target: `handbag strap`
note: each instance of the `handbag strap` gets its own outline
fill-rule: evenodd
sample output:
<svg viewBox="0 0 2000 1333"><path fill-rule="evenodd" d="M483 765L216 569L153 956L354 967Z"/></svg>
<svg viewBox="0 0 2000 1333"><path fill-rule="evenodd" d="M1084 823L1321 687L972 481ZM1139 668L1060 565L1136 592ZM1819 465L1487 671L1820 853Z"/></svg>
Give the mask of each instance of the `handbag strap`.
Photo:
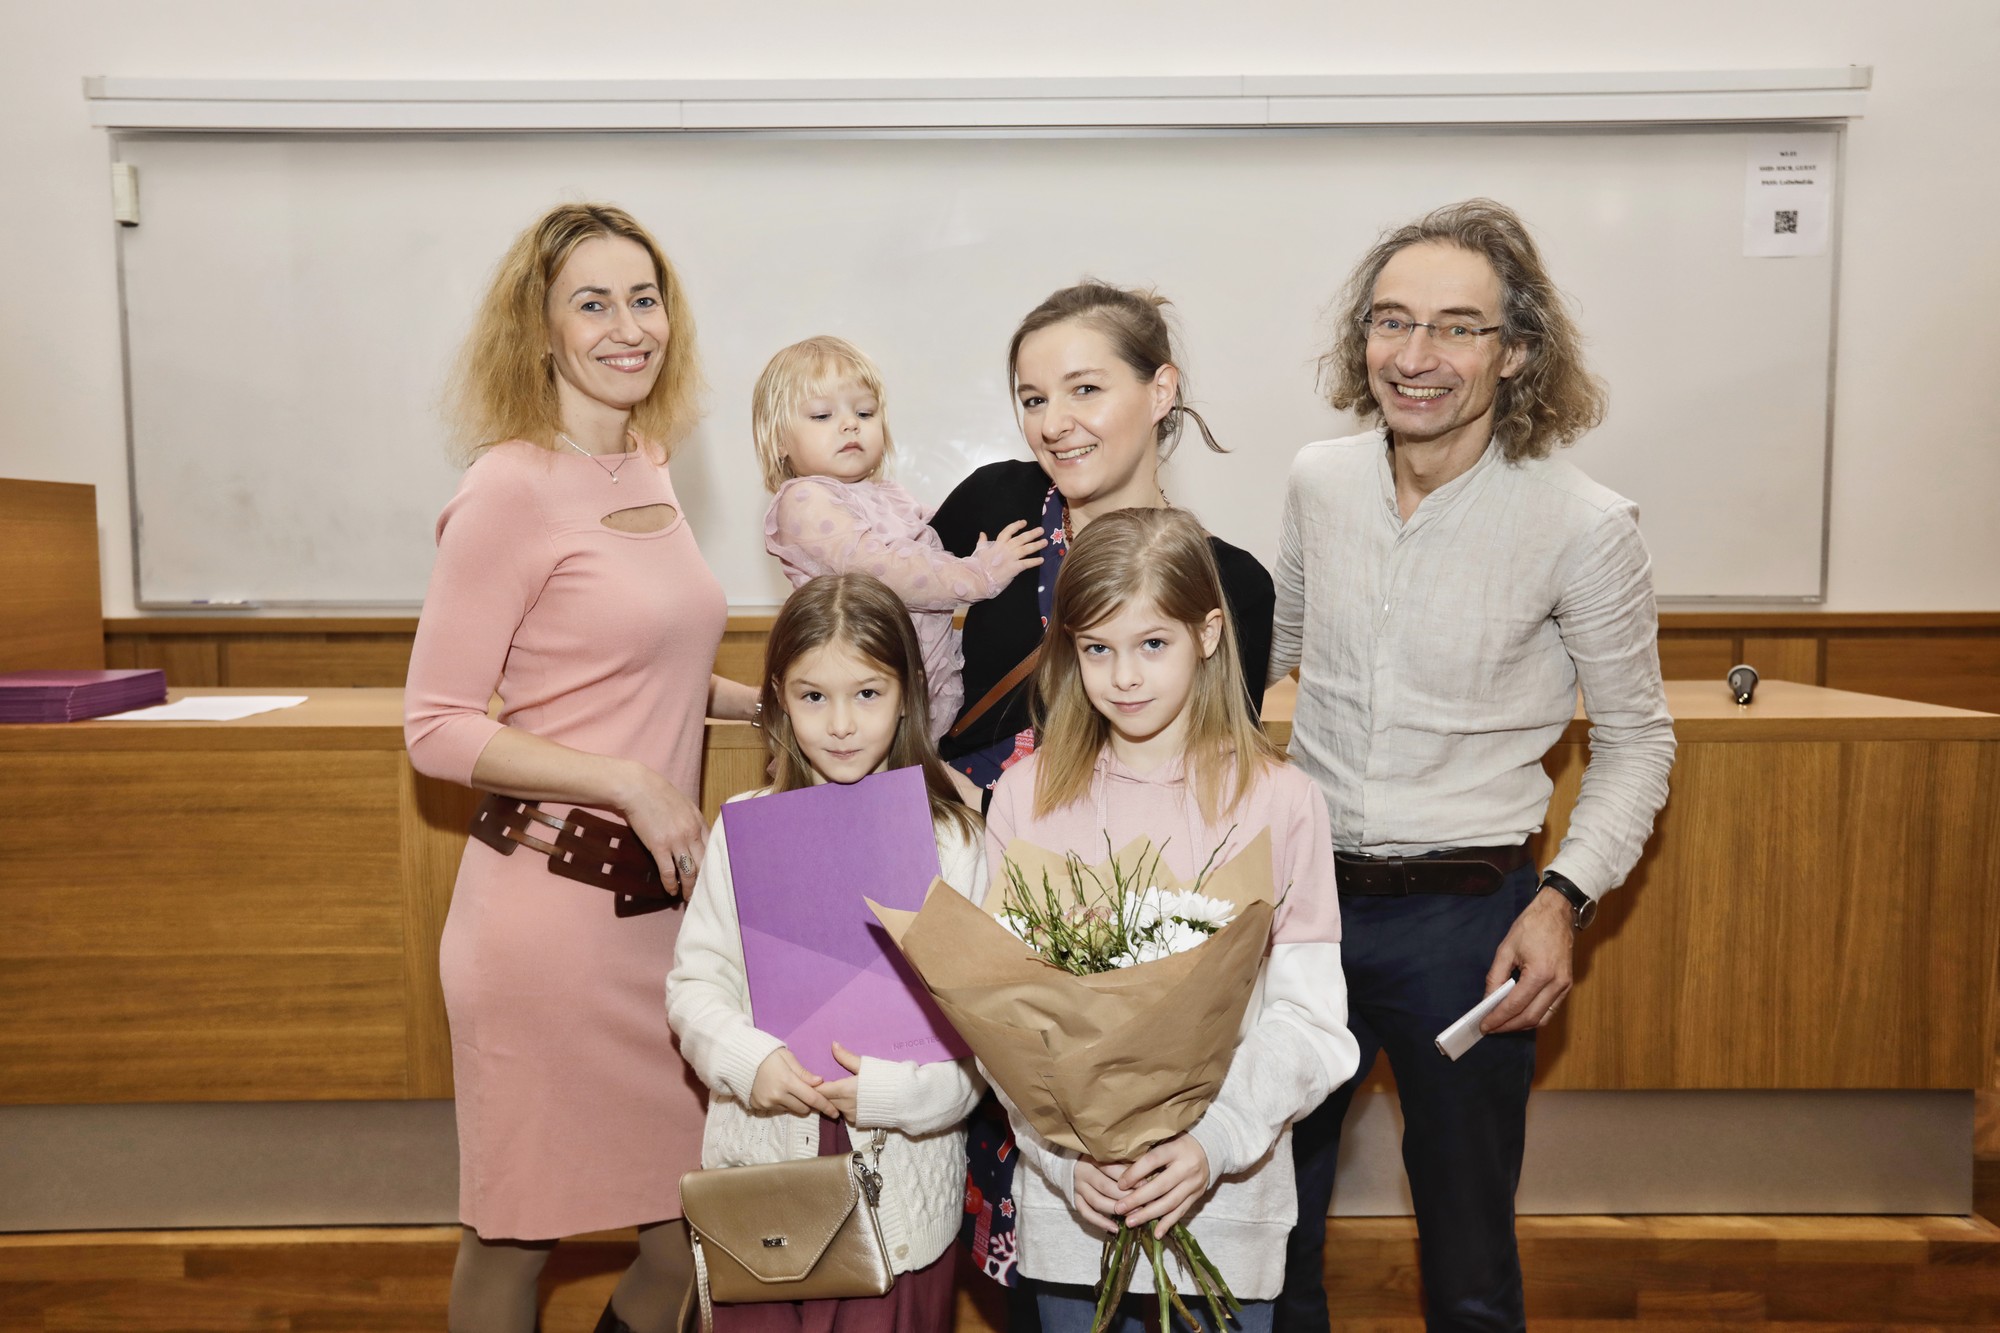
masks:
<svg viewBox="0 0 2000 1333"><path fill-rule="evenodd" d="M695 1283L699 1308L701 1333L713 1333L713 1309L708 1268L702 1243L699 1233L690 1228L689 1234L695 1271Z"/></svg>
<svg viewBox="0 0 2000 1333"><path fill-rule="evenodd" d="M948 738L955 739L971 728L988 712L1023 682L1040 661L1043 645L1039 642L1035 648L967 710L946 733Z"/></svg>
<svg viewBox="0 0 2000 1333"><path fill-rule="evenodd" d="M878 1128L874 1131L871 1147L872 1161L863 1162L863 1153L859 1148L852 1151L852 1163L858 1178L865 1202L872 1213L879 1205L882 1185L880 1161L886 1138L886 1130Z"/></svg>

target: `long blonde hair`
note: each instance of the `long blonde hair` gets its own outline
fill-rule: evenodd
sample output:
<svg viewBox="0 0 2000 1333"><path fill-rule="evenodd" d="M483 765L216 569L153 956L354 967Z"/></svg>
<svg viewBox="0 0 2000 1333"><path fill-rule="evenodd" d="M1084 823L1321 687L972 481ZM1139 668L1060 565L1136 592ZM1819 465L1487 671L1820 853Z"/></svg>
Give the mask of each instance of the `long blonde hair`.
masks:
<svg viewBox="0 0 2000 1333"><path fill-rule="evenodd" d="M522 231L500 260L460 354L453 379L457 439L452 453L459 463L469 463L485 446L520 438L554 450L561 425L554 364L548 354L548 295L553 282L576 249L588 239L615 237L638 243L652 259L669 330L661 367L650 394L633 409L630 429L663 460L697 420L700 381L695 324L676 272L653 237L624 210L605 204L580 203L557 206Z"/></svg>
<svg viewBox="0 0 2000 1333"><path fill-rule="evenodd" d="M1224 629L1214 652L1198 663L1187 709L1184 769L1204 819L1215 824L1251 792L1266 762L1282 762L1281 754L1249 711L1233 621L1207 534L1190 514L1170 507L1119 510L1091 521L1063 560L1036 680L1034 713L1040 737L1037 747L1036 814L1043 815L1087 797L1098 757L1111 738L1110 722L1087 699L1074 639L1133 605L1150 605L1199 639L1203 623L1212 611L1221 610Z"/></svg>
<svg viewBox="0 0 2000 1333"><path fill-rule="evenodd" d="M888 768L917 766L923 770L933 822L946 824L975 839L982 832L978 816L963 804L932 742L926 676L920 647L906 607L899 596L873 575L852 572L814 577L794 591L777 614L768 636L761 700L764 730L773 760L772 793L813 786L814 772L799 746L783 702L783 682L791 667L805 654L830 645L843 646L887 670L899 683L903 712L888 755Z"/></svg>

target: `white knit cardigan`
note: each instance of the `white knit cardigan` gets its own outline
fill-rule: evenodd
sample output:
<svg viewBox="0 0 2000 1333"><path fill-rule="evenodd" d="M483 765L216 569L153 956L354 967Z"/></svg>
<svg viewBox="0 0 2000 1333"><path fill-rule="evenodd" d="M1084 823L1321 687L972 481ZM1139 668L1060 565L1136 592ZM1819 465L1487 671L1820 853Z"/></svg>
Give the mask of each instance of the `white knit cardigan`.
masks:
<svg viewBox="0 0 2000 1333"><path fill-rule="evenodd" d="M701 1153L704 1168L815 1157L819 1144L819 1116L753 1112L748 1104L757 1069L784 1042L753 1026L725 829L719 818L708 840L703 868L685 914L666 988L668 1017L688 1062L711 1091ZM921 1064L862 1058L857 1117L849 1132L860 1148L875 1127L889 1130L881 1161L883 1188L878 1215L895 1272L921 1269L943 1254L957 1233L964 1205L965 1121L984 1088L970 1060ZM985 889L984 844L942 824L937 831L942 878L965 896L978 903Z"/></svg>

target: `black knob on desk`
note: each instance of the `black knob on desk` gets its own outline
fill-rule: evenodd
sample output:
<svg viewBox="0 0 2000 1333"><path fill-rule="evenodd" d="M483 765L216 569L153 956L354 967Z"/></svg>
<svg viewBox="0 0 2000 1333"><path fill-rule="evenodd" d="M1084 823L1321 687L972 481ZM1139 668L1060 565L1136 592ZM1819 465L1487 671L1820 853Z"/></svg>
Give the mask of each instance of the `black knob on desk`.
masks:
<svg viewBox="0 0 2000 1333"><path fill-rule="evenodd" d="M1734 667L1727 673L1726 682L1736 702L1740 705L1750 705L1759 679L1757 671L1746 663Z"/></svg>

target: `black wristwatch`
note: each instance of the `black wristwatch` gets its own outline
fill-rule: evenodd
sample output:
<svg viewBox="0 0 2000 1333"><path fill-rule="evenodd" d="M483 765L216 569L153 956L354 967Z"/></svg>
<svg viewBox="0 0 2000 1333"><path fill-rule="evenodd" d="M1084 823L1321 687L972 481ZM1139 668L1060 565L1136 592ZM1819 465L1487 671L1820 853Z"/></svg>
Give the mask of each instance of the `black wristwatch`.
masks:
<svg viewBox="0 0 2000 1333"><path fill-rule="evenodd" d="M1580 931L1588 927L1593 921L1597 911L1596 901L1561 874L1548 870L1542 876L1541 887L1555 891L1567 900L1571 906L1573 930Z"/></svg>

